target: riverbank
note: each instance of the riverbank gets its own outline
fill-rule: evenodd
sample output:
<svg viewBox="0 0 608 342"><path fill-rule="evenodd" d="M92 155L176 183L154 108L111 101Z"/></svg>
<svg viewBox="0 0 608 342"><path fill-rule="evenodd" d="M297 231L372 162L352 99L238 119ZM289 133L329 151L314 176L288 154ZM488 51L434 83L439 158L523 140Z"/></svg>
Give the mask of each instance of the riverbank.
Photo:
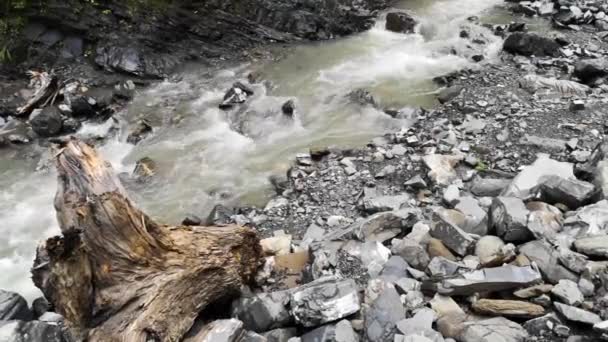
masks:
<svg viewBox="0 0 608 342"><path fill-rule="evenodd" d="M590 59L600 63L607 55L601 32L586 26L576 31L542 32L543 39L524 34L521 24L476 31L457 32L470 58L480 55L480 46L488 45L488 32L519 37L509 50L483 66L435 79L446 87L438 94L444 104L425 110L394 108L390 101L372 100L373 92L359 91L349 110L385 112L386 119L401 118L402 130L374 139L366 148L341 149L315 145L308 154L300 154L287 174L274 174L271 181L279 194L263 208L217 209L208 220L212 223L234 222L255 227L263 236L275 236L263 242L272 256L252 293L234 303L233 320L212 323L218 329L233 329L238 336L244 329L281 340L296 335L306 341L317 336L339 335L349 341L358 336L374 341L392 340L394 334L413 339L482 341L499 336L508 341L596 340L605 331L601 323L592 332L591 326L605 319L604 209L602 170L603 149L593 152L604 132L606 89L601 80L602 68L582 68L579 62ZM235 113L244 114L258 99L251 97ZM548 154L553 161L543 158L531 166L540 151ZM162 165L150 184L162 182ZM256 95L264 91L263 82L253 88ZM279 98L271 106L277 108L289 98ZM525 57L530 49L546 56ZM333 293L321 300L310 293ZM232 83L235 74L228 73L226 83ZM475 28L485 24L472 19ZM345 307L331 304L343 300ZM551 78L576 82L557 82Z"/></svg>

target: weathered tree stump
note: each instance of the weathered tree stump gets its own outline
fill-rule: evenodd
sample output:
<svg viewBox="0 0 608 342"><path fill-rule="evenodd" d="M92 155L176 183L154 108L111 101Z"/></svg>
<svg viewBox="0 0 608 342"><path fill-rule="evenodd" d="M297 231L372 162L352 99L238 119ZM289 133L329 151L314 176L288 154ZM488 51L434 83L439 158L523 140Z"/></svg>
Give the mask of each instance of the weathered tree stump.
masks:
<svg viewBox="0 0 608 342"><path fill-rule="evenodd" d="M64 316L71 331L76 338L91 341L126 341L130 342L163 341L179 341L188 331L201 310L218 299L234 294L253 278L262 257L261 247L254 231L238 226L204 227L169 226L158 224L132 204L108 162L103 161L93 148L78 140L71 140L57 147L55 159L58 172L58 187L54 205L63 235L50 238L39 246L32 271L34 281L59 313Z"/></svg>

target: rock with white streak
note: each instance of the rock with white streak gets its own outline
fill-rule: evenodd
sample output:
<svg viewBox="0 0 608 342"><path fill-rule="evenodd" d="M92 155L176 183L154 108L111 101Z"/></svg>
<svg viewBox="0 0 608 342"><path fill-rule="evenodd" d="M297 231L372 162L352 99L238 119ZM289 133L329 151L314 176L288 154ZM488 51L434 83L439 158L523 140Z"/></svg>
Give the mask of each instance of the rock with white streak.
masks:
<svg viewBox="0 0 608 342"><path fill-rule="evenodd" d="M574 179L573 166L571 163L559 162L552 159L545 155L541 155L534 163L526 167L515 177L511 183L503 192L501 196L509 197L526 198L530 195L532 190L541 183L542 176L549 176L554 175L564 179Z"/></svg>
<svg viewBox="0 0 608 342"><path fill-rule="evenodd" d="M356 283L351 279L346 279L342 280L335 277L324 277L302 286L294 290L290 297L291 313L297 323L307 327L312 327L339 320L352 314L360 310L360 302Z"/></svg>
<svg viewBox="0 0 608 342"><path fill-rule="evenodd" d="M465 158L461 155L447 155L431 154L423 157L423 161L425 165L429 170L428 175L436 184L443 185L447 185L459 177L458 176L454 168L459 163Z"/></svg>

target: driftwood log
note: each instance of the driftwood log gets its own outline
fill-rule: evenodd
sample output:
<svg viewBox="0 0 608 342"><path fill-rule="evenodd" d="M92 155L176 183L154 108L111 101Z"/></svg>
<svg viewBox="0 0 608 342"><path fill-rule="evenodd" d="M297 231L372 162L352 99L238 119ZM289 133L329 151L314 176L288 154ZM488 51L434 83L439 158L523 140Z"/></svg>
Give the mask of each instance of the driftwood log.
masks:
<svg viewBox="0 0 608 342"><path fill-rule="evenodd" d="M236 293L253 278L262 256L258 238L252 230L238 226L202 227L167 226L159 224L133 205L108 162L101 159L93 148L78 140L71 140L56 148L55 159L58 172L58 186L55 205L62 235L51 238L39 246L32 273L34 281L59 313L65 317L69 328L76 339L110 342L180 341L190 328L198 314L211 303Z"/></svg>

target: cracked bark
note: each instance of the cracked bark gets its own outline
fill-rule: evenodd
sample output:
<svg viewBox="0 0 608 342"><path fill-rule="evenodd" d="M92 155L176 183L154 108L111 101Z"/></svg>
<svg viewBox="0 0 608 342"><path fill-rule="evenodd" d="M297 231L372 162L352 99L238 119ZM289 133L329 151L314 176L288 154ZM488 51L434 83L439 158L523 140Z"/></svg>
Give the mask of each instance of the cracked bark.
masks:
<svg viewBox="0 0 608 342"><path fill-rule="evenodd" d="M216 300L236 293L253 278L262 256L258 238L252 230L238 226L202 227L167 226L156 222L133 205L109 164L101 159L93 148L78 140L70 140L54 150L58 176L58 188L54 204L62 235L50 238L39 246L32 273L34 281L60 314L64 316L73 335L78 339L109 342L118 341L179 341L186 334L201 311Z"/></svg>

